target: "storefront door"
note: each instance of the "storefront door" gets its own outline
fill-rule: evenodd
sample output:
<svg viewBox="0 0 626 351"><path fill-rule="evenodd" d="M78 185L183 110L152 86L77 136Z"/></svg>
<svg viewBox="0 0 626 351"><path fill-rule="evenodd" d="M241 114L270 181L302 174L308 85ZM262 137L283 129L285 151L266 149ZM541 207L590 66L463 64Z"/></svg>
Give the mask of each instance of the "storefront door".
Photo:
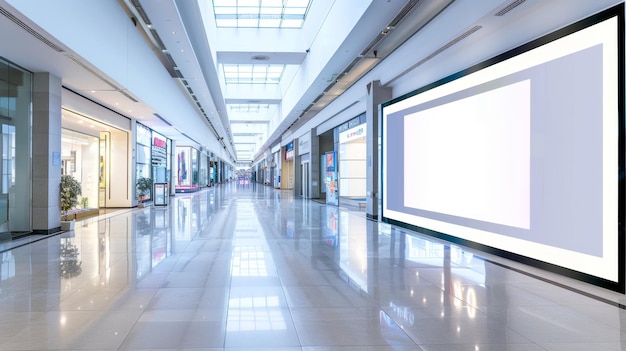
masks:
<svg viewBox="0 0 626 351"><path fill-rule="evenodd" d="M306 162L301 164L301 168L302 180L301 185L302 185L301 189L302 197L304 198L308 198L310 197L309 188L309 169L310 163Z"/></svg>

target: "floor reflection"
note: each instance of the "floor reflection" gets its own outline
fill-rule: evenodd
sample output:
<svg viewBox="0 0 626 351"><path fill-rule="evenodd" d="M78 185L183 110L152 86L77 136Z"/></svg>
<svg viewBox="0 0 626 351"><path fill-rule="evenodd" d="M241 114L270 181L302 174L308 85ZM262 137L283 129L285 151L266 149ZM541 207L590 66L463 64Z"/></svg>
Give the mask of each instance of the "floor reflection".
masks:
<svg viewBox="0 0 626 351"><path fill-rule="evenodd" d="M35 240L0 250L0 349L29 350L58 349L245 349L322 350L342 348L388 350L571 350L624 350L624 309L517 271L505 268L506 261L485 260L478 251L366 219L363 213L295 197L291 191L282 191L259 185L233 183L171 197L169 205L121 211L79 222L74 232ZM616 302L623 302L623 295L610 294ZM576 289L593 289L579 282Z"/></svg>

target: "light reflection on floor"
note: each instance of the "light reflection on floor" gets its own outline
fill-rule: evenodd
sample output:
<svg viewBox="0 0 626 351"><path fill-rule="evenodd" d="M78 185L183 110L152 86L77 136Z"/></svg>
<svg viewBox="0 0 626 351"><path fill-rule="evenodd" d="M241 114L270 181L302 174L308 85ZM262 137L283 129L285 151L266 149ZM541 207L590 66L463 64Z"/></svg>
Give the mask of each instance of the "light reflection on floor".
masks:
<svg viewBox="0 0 626 351"><path fill-rule="evenodd" d="M162 349L247 350L561 350L625 350L624 309L495 264L491 260L544 276L623 304L623 296L430 238L365 219L364 213L330 206L294 197L292 193L254 184L242 185L229 184L172 197L169 205L118 211L77 223L75 232L45 237L37 236L0 244L0 350Z"/></svg>

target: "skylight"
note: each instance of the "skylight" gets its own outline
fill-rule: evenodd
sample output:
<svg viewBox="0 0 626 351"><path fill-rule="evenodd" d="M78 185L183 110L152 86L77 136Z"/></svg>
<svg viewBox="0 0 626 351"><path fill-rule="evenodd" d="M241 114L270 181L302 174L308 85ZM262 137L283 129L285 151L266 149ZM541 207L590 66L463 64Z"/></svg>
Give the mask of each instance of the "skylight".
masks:
<svg viewBox="0 0 626 351"><path fill-rule="evenodd" d="M251 112L255 113L260 112L265 112L270 109L269 108L269 104L229 104L228 106L231 111L234 112Z"/></svg>
<svg viewBox="0 0 626 351"><path fill-rule="evenodd" d="M266 65L244 64L224 64L223 66L225 82L227 84L279 84L285 65L272 65L264 64Z"/></svg>
<svg viewBox="0 0 626 351"><path fill-rule="evenodd" d="M311 0L213 0L214 11L217 27L260 28L301 28L304 22Z"/></svg>

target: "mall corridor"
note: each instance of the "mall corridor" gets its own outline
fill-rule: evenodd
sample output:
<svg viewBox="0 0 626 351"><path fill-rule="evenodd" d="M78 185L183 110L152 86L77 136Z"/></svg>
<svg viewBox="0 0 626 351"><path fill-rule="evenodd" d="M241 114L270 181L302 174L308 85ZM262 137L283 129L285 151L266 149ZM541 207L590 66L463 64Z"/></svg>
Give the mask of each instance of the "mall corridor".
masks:
<svg viewBox="0 0 626 351"><path fill-rule="evenodd" d="M606 291L450 244L367 220L363 212L353 212L294 197L291 191L280 191L263 185L230 183L188 194L177 194L167 206L151 206L144 209L126 209L77 223L75 232L41 238L31 237L29 242L4 243L0 271L0 350L212 350L345 351L368 350L526 350L626 350L626 331L623 295Z"/></svg>

